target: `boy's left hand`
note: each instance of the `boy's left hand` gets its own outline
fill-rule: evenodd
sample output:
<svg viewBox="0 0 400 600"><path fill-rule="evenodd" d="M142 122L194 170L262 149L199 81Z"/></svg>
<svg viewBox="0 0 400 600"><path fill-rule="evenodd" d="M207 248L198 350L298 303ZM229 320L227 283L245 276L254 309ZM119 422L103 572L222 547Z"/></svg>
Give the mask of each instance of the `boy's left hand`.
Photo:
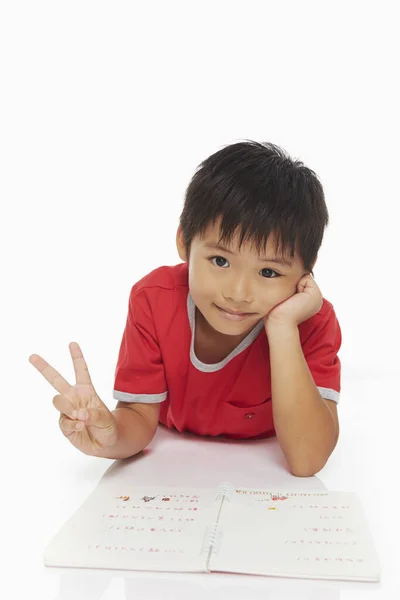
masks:
<svg viewBox="0 0 400 600"><path fill-rule="evenodd" d="M312 275L308 274L301 278L297 286L297 292L289 298L276 306L268 313L264 319L264 323L266 327L275 324L287 324L296 326L315 315L321 308L323 304L323 296Z"/></svg>

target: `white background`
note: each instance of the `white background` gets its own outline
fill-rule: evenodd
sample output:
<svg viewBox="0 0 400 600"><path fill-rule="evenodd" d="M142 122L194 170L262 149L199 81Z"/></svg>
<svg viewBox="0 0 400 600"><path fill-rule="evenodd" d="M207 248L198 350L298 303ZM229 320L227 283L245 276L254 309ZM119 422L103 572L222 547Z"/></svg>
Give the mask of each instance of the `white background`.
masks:
<svg viewBox="0 0 400 600"><path fill-rule="evenodd" d="M39 353L74 384L68 342L79 342L100 397L113 409L112 390L117 356L127 313L131 285L158 265L180 263L175 246L175 234L186 188L199 162L223 146L245 138L276 143L317 172L323 184L331 220L313 273L324 296L333 303L342 328L343 343L340 355L344 379L395 380L399 373L398 252L399 157L398 24L395 15L397 2L254 2L216 1L212 2L30 1L6 0L0 4L0 169L2 288L1 301L2 429L1 444L8 491L3 502L19 499L35 488L36 509L44 510L39 488L45 479L57 485L62 457L77 455L58 430L58 415L51 402L56 392L27 361L30 354ZM392 421L399 417L396 385L370 405ZM374 441L385 438L385 430L374 431ZM99 477L108 463L98 460ZM36 452L35 467L28 459ZM82 456L82 467L92 458Z"/></svg>

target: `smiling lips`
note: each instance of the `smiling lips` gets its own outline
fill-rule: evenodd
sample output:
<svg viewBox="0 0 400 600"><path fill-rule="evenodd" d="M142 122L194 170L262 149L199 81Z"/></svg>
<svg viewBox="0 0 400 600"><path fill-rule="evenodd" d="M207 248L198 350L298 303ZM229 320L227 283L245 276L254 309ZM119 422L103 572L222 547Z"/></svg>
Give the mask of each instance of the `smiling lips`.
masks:
<svg viewBox="0 0 400 600"><path fill-rule="evenodd" d="M255 314L256 313L242 313L230 311L222 308L216 305L215 305L218 310L224 318L237 321L245 319Z"/></svg>

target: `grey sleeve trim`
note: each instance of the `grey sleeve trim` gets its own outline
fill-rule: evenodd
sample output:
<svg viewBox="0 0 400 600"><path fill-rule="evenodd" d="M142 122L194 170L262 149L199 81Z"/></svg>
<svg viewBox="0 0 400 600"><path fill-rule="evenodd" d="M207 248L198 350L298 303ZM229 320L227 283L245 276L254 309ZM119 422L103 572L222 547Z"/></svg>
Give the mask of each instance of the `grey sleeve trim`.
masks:
<svg viewBox="0 0 400 600"><path fill-rule="evenodd" d="M336 391L329 388L326 388L317 386L317 388L321 394L323 398L335 401L338 405L340 396L339 392Z"/></svg>
<svg viewBox="0 0 400 600"><path fill-rule="evenodd" d="M167 399L167 392L159 394L132 394L113 390L113 398L119 401L130 403L160 403Z"/></svg>

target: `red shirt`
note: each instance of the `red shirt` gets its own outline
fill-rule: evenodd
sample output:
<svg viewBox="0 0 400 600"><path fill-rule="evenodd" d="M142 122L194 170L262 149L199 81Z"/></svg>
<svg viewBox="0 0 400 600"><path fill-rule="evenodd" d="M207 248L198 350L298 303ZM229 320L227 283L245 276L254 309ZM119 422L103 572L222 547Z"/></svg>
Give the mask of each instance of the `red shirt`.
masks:
<svg viewBox="0 0 400 600"><path fill-rule="evenodd" d="M201 435L222 436L233 438L261 438L275 435L272 412L269 345L262 319L241 343L221 362L214 364L201 363L194 354L195 306L189 292L187 262L173 266L163 266L152 271L133 286L130 293L127 319L116 366L113 398L120 401L153 403L160 402L160 421L168 427ZM341 331L332 304L323 298L323 306L318 313L298 326L303 353L315 383L324 398L339 401L341 367L337 353L341 345Z"/></svg>

